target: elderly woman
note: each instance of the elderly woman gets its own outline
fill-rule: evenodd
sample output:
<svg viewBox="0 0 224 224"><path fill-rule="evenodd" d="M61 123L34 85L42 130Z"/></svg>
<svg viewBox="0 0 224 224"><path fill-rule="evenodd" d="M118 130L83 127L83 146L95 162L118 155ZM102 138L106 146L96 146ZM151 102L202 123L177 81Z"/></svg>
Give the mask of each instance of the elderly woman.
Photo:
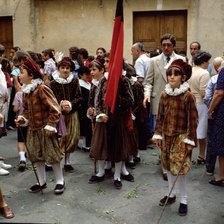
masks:
<svg viewBox="0 0 224 224"><path fill-rule="evenodd" d="M197 161L198 164L205 164L205 153L206 145L207 129L208 109L203 100L203 99L205 95L205 90L210 77L210 76L207 70L211 56L211 54L207 52L203 51L199 51L199 52L195 54L193 59L195 65L192 69L192 75L188 82L189 82L190 88L192 92L196 99L196 105L198 113L199 118L199 122L197 130L197 137L199 144L199 153Z"/></svg>
<svg viewBox="0 0 224 224"><path fill-rule="evenodd" d="M213 148L212 153L217 156L219 156L219 176L209 182L211 184L218 186L224 186L224 128L223 130L224 114L223 112L224 108L224 68L222 68L220 72L218 77L216 89L208 112L209 112L209 118L214 120L213 121L213 125L211 128L211 141L208 142L212 144L212 146L208 146Z"/></svg>

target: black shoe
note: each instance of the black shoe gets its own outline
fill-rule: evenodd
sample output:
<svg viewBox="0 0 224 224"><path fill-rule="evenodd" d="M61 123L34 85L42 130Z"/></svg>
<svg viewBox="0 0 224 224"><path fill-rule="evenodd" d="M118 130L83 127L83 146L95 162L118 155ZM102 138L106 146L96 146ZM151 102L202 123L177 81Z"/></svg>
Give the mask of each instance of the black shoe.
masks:
<svg viewBox="0 0 224 224"><path fill-rule="evenodd" d="M135 163L133 162L126 162L125 166L126 164L126 168L127 167L131 169L135 169Z"/></svg>
<svg viewBox="0 0 224 224"><path fill-rule="evenodd" d="M113 175L112 168L108 169L105 169L105 176L108 177L112 177Z"/></svg>
<svg viewBox="0 0 224 224"><path fill-rule="evenodd" d="M178 212L180 216L183 216L187 215L188 209L188 205L186 204L180 203L179 209Z"/></svg>
<svg viewBox="0 0 224 224"><path fill-rule="evenodd" d="M69 163L68 165L64 165L64 171L67 172L73 172L74 170L74 169Z"/></svg>
<svg viewBox="0 0 224 224"><path fill-rule="evenodd" d="M85 152L90 152L90 147L82 147L81 150Z"/></svg>
<svg viewBox="0 0 224 224"><path fill-rule="evenodd" d="M89 180L90 185L91 183L95 183L102 182L103 181L105 176L104 175L101 177L99 177L95 175L93 175Z"/></svg>
<svg viewBox="0 0 224 224"><path fill-rule="evenodd" d="M224 180L217 180L213 179L208 182L211 184L217 186L224 186Z"/></svg>
<svg viewBox="0 0 224 224"><path fill-rule="evenodd" d="M129 173L130 174L126 175L121 174L121 179L131 182L134 182L134 176Z"/></svg>
<svg viewBox="0 0 224 224"><path fill-rule="evenodd" d="M141 162L141 158L139 157L135 157L134 160L135 163L140 163Z"/></svg>
<svg viewBox="0 0 224 224"><path fill-rule="evenodd" d="M199 156L198 155L197 164L200 165L205 165L205 159Z"/></svg>
<svg viewBox="0 0 224 224"><path fill-rule="evenodd" d="M58 195L63 193L65 188L65 184L58 184L55 186L54 193Z"/></svg>
<svg viewBox="0 0 224 224"><path fill-rule="evenodd" d="M162 173L163 179L164 181L168 181L167 174L168 173Z"/></svg>
<svg viewBox="0 0 224 224"><path fill-rule="evenodd" d="M117 189L121 189L122 188L122 184L121 181L117 180L115 180L114 183L115 188Z"/></svg>
<svg viewBox="0 0 224 224"><path fill-rule="evenodd" d="M169 197L167 202L166 205L168 205L173 204L176 200L176 196L172 197ZM165 197L161 199L159 204L160 206L164 206L167 199L167 196L165 196Z"/></svg>
<svg viewBox="0 0 224 224"><path fill-rule="evenodd" d="M36 184L31 187L30 186L29 192L32 193L36 193L42 190L43 189L47 188L47 184L46 183L41 186L38 184Z"/></svg>
<svg viewBox="0 0 224 224"><path fill-rule="evenodd" d="M20 172L24 172L26 168L26 162L24 161L20 161L18 168L18 169Z"/></svg>
<svg viewBox="0 0 224 224"><path fill-rule="evenodd" d="M45 171L49 172L47 171L53 171L53 170L52 166L46 165L45 163Z"/></svg>

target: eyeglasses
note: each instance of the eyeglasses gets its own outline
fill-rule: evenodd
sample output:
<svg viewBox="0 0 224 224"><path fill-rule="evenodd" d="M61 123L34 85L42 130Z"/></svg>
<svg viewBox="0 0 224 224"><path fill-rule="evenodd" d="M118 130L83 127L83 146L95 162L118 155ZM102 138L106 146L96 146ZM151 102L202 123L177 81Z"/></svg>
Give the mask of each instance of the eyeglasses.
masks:
<svg viewBox="0 0 224 224"><path fill-rule="evenodd" d="M164 47L170 47L174 46L170 43L163 43L162 46L162 47L166 48Z"/></svg>

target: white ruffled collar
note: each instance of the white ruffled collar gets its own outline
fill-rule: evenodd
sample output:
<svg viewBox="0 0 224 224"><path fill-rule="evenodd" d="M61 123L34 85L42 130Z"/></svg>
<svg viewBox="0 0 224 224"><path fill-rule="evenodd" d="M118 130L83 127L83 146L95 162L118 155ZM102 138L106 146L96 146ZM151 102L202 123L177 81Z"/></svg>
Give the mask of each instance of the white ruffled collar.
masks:
<svg viewBox="0 0 224 224"><path fill-rule="evenodd" d="M56 70L52 75L54 80L59 83L62 84L66 84L70 83L73 79L74 77L72 73L70 73L68 77L66 78L68 79L62 78L59 76L60 74L58 70Z"/></svg>
<svg viewBox="0 0 224 224"><path fill-rule="evenodd" d="M30 84L23 84L22 88L21 88L24 93L28 94L35 90L37 87L39 85L43 83L43 80L39 79L32 79Z"/></svg>
<svg viewBox="0 0 224 224"><path fill-rule="evenodd" d="M177 96L183 93L184 93L189 90L189 84L187 82L183 82L185 83L181 84L179 88L175 88L174 90L171 88L169 82L167 85L166 83L165 90L165 91L168 95L173 96Z"/></svg>
<svg viewBox="0 0 224 224"><path fill-rule="evenodd" d="M97 87L99 83L99 81L95 79L92 79L92 84L96 86Z"/></svg>
<svg viewBox="0 0 224 224"><path fill-rule="evenodd" d="M110 73L106 72L105 71L104 76L106 79L107 80L108 80L109 74Z"/></svg>
<svg viewBox="0 0 224 224"><path fill-rule="evenodd" d="M86 89L90 90L91 84L88 82L81 79L79 79L79 83L80 87L82 87Z"/></svg>

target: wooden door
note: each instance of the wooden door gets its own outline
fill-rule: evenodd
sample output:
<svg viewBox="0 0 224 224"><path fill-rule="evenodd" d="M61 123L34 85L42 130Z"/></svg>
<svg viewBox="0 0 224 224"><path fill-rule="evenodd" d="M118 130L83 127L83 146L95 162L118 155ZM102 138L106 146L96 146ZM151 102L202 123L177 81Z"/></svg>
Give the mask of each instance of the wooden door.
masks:
<svg viewBox="0 0 224 224"><path fill-rule="evenodd" d="M180 10L176 11L160 11L138 12L133 12L133 43L138 42L142 42L148 52L156 48L160 48L160 40L161 36L166 33L170 33L174 35L177 39L176 48L175 48L177 52L185 52L186 54L187 48L187 10Z"/></svg>
<svg viewBox="0 0 224 224"><path fill-rule="evenodd" d="M5 55L6 53L7 57L10 50L13 46L13 31L12 22L12 18L11 16L3 17L0 16L0 44L4 45L6 49Z"/></svg>

